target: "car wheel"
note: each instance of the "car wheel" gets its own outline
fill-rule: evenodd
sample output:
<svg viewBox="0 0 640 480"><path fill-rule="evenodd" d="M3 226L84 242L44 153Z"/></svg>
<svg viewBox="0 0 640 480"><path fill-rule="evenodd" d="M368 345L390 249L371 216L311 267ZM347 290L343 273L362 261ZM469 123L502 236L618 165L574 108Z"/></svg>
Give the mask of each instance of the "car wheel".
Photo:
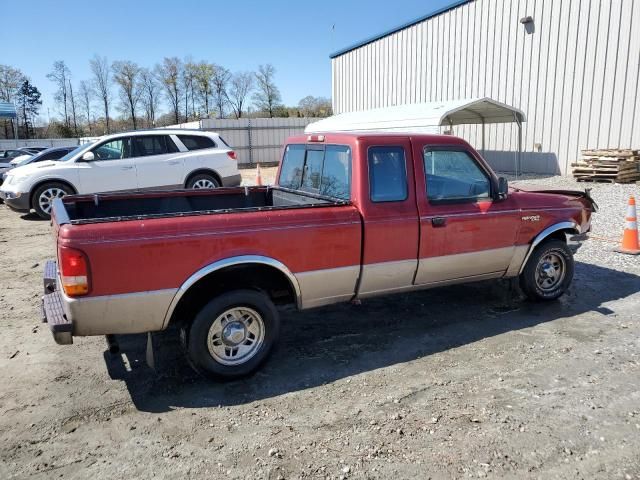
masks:
<svg viewBox="0 0 640 480"><path fill-rule="evenodd" d="M198 174L189 179L187 183L187 189L206 189L219 188L220 185L217 179L211 175L207 174Z"/></svg>
<svg viewBox="0 0 640 480"><path fill-rule="evenodd" d="M560 240L549 240L536 247L529 259L520 277L520 285L527 297L536 301L548 301L557 299L566 292L572 282L574 271L574 262L573 255L566 243Z"/></svg>
<svg viewBox="0 0 640 480"><path fill-rule="evenodd" d="M53 203L56 198L61 198L72 193L71 189L66 185L59 183L48 183L39 187L35 191L32 198L32 207L39 216L44 219L50 219Z"/></svg>
<svg viewBox="0 0 640 480"><path fill-rule="evenodd" d="M221 295L210 301L195 317L186 334L186 351L189 362L199 372L208 377L231 380L251 374L266 360L279 334L279 315L273 303L267 295L253 290L236 290Z"/></svg>

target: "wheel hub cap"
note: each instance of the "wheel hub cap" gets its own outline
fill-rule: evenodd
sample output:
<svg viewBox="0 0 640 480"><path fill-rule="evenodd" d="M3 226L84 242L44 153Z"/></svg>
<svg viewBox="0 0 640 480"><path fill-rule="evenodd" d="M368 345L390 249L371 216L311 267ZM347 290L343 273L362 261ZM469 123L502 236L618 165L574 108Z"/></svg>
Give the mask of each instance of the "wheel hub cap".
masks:
<svg viewBox="0 0 640 480"><path fill-rule="evenodd" d="M243 306L230 308L218 316L211 325L208 333L207 346L210 354L215 361L221 364L231 366L243 364L256 355L262 348L265 336L265 325L261 315L257 311Z"/></svg>
<svg viewBox="0 0 640 480"><path fill-rule="evenodd" d="M245 340L246 336L246 330L242 323L233 321L235 322L228 323L224 328L222 332L222 341L227 345L231 346L235 346L241 343Z"/></svg>
<svg viewBox="0 0 640 480"><path fill-rule="evenodd" d="M548 263L544 263L541 267L541 273L547 278L553 278L555 275L555 270L552 264Z"/></svg>
<svg viewBox="0 0 640 480"><path fill-rule="evenodd" d="M554 252L551 252L541 258L536 269L535 278L537 284L540 289L544 291L553 291L565 278L566 267L564 258L561 255Z"/></svg>

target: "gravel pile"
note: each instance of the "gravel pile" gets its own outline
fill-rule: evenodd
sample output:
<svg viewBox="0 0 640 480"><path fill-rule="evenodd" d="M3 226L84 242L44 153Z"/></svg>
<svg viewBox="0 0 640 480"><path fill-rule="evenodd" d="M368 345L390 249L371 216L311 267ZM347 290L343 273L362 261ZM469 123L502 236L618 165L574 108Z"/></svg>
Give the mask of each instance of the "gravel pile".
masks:
<svg viewBox="0 0 640 480"><path fill-rule="evenodd" d="M504 175L514 187L520 184L542 186L550 188L583 190L587 188L591 188L591 195L599 207L599 211L593 216L592 229L589 240L585 242L576 255L576 261L600 265L617 270L640 272L640 256L623 255L613 251L619 244L624 228L624 219L626 212L628 200L631 195L635 196L637 201L640 201L640 185L578 182L571 178L562 176L542 177L537 175L525 174L516 179L514 176Z"/></svg>

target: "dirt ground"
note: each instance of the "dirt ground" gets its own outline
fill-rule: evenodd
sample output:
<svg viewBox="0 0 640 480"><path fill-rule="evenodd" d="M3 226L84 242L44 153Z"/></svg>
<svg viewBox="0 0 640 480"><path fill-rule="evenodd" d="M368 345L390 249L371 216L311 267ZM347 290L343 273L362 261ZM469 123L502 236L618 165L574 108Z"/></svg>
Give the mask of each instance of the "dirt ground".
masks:
<svg viewBox="0 0 640 480"><path fill-rule="evenodd" d="M640 258L621 267L590 250L578 251L575 278L571 292L556 303L532 304L509 295L505 286L495 282L443 288L298 313L284 311L281 342L261 372L243 381L221 384L202 379L191 371L176 349L170 331L161 341L164 367L156 374L144 364L145 336L121 337L121 354L110 356L104 338L80 338L71 346L56 346L39 313L44 260L55 256L48 222L0 209L0 479L13 478L395 478L640 478ZM609 252L610 243L599 243L596 249Z"/></svg>

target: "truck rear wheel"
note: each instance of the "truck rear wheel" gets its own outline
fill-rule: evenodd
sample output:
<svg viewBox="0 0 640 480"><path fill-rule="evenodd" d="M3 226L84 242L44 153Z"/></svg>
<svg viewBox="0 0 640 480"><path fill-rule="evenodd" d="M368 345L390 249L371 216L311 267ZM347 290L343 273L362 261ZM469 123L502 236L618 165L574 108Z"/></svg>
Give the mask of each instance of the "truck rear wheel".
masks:
<svg viewBox="0 0 640 480"><path fill-rule="evenodd" d="M252 290L236 290L221 295L210 301L195 317L188 331L186 350L189 361L197 371L209 377L223 379L233 379L242 377L254 372L267 358L279 334L279 315L274 305L268 296L260 292Z"/></svg>
<svg viewBox="0 0 640 480"><path fill-rule="evenodd" d="M566 243L560 240L548 240L537 246L531 255L520 277L520 286L529 299L537 301L546 301L555 300L565 293L572 281L574 270L574 262L573 255Z"/></svg>

